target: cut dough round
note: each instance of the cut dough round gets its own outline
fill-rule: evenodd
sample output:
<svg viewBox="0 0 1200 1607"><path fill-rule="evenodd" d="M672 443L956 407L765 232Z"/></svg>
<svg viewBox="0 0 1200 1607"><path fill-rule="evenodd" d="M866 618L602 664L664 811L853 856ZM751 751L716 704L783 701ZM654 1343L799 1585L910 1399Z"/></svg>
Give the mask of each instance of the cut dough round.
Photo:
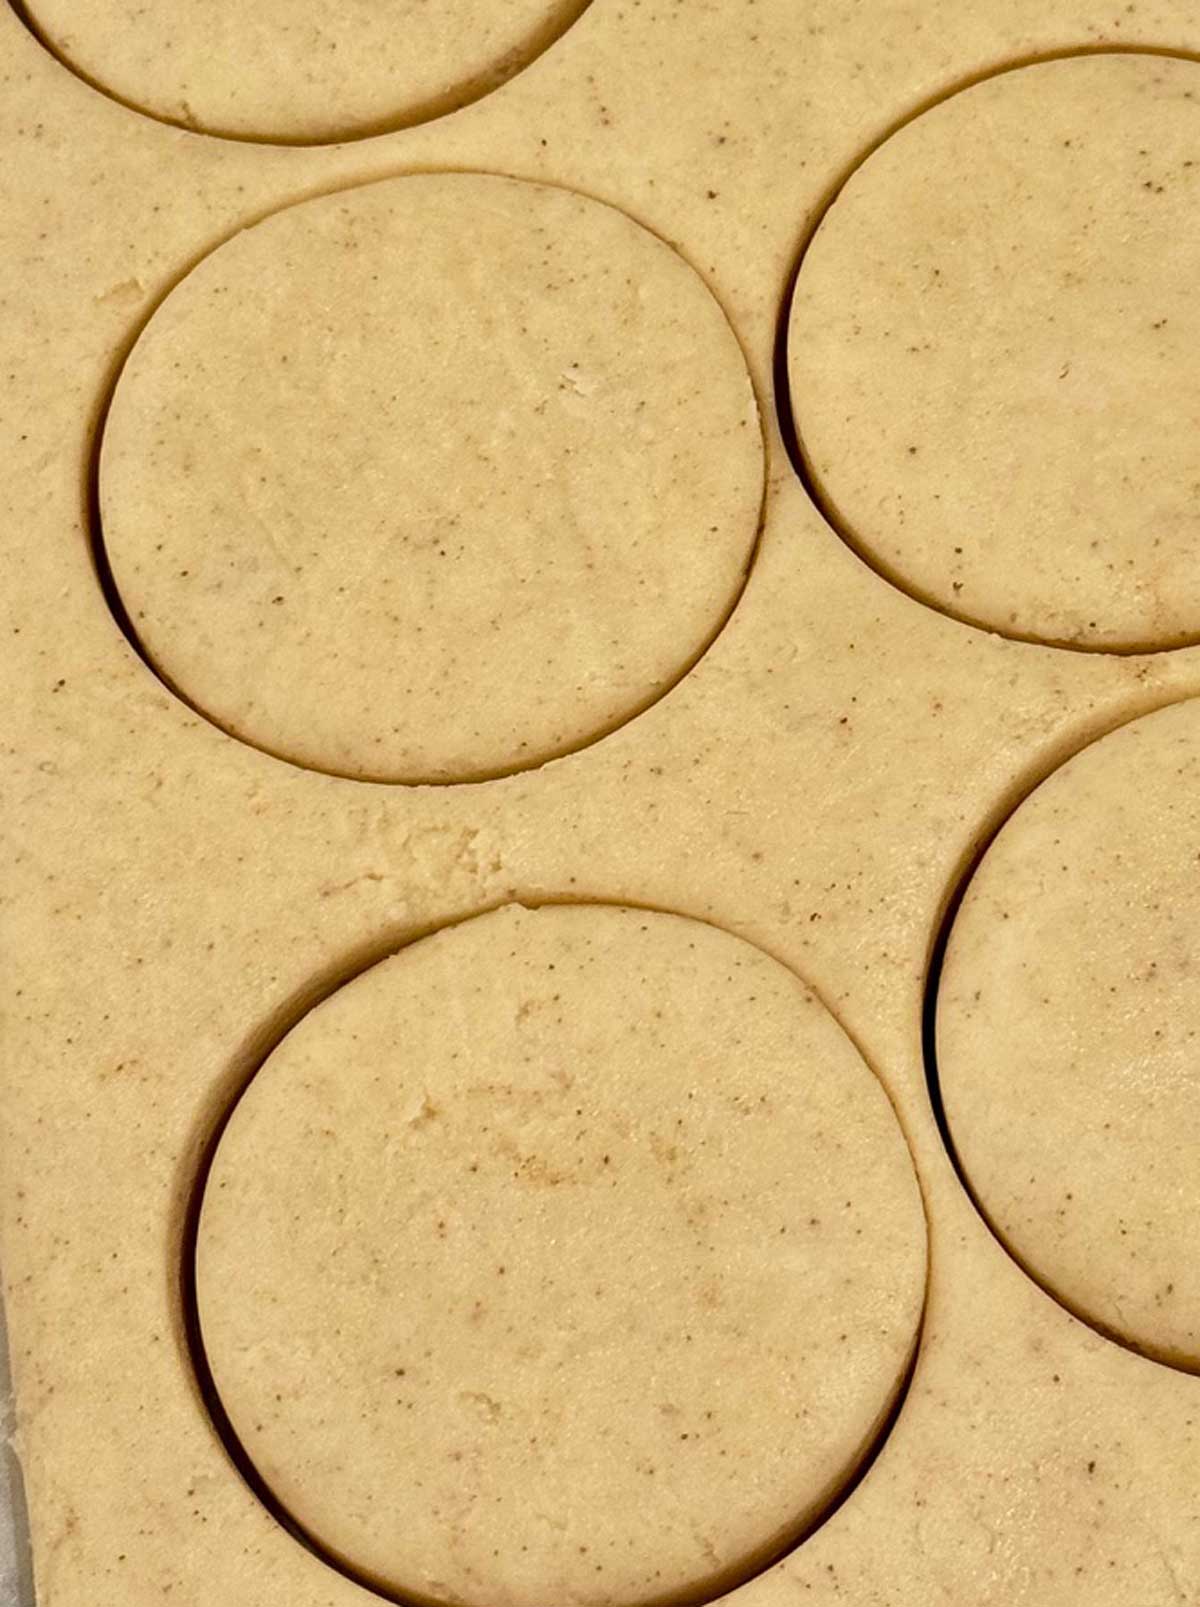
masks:
<svg viewBox="0 0 1200 1607"><path fill-rule="evenodd" d="M170 122L218 135L266 141L314 143L354 138L426 120L473 101L510 78L564 32L586 6L587 0L353 0L333 5L312 0L207 0L201 5L181 5L171 0L24 0L28 19L50 49L87 81L129 106Z"/></svg>
<svg viewBox="0 0 1200 1607"><path fill-rule="evenodd" d="M966 620L1006 634L1090 649L1160 649L1200 639L1200 295L1200 65L1156 56L1103 54L1012 70L956 95L903 127L864 162L829 209L803 260L790 317L788 369L798 438L816 486L834 521L872 564L918 598Z"/></svg>
<svg viewBox="0 0 1200 1607"><path fill-rule="evenodd" d="M710 1595L746 1577L820 1516L877 1437L912 1355L923 1301L926 1229L909 1152L882 1087L819 1001L782 965L730 934L678 916L594 906L502 910L440 933L373 967L311 1012L274 1050L232 1113L205 1188L196 1255L202 1341L230 1423L271 1491L331 1556L405 1599L494 1607L633 1604Z"/></svg>
<svg viewBox="0 0 1200 1607"><path fill-rule="evenodd" d="M1149 1355L1200 1370L1200 1264L1196 1251L1200 1201L1200 1005L1196 969L1200 944L1200 703L1191 701L1139 720L1091 746L1045 781L1005 825L970 884L948 944L937 1007L938 1069L949 1127L967 1179L997 1233L1044 1286L1078 1315Z"/></svg>
<svg viewBox="0 0 1200 1607"><path fill-rule="evenodd" d="M390 781L474 780L525 768L581 746L636 714L677 681L711 640L736 600L754 548L763 488L763 449L753 391L736 337L703 282L677 254L618 210L562 190L478 174L399 178L294 206L216 249L167 298L136 345L118 384L102 442L100 485L104 541L118 589L144 647L163 677L217 724L259 747L319 770Z"/></svg>

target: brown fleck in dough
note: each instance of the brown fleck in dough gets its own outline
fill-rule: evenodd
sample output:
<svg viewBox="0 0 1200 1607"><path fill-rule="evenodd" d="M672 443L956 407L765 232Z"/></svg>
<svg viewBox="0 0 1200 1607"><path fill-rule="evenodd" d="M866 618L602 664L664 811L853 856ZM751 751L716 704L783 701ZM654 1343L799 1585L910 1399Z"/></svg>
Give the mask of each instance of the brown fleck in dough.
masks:
<svg viewBox="0 0 1200 1607"><path fill-rule="evenodd" d="M406 1598L510 1607L557 1602L620 1606L711 1593L742 1578L820 1514L873 1440L912 1354L923 1296L926 1234L915 1172L887 1096L833 1019L790 971L741 939L677 916L591 906L501 910L418 943L365 973L308 1015L274 1051L240 1102L221 1140L204 1197L197 1258L201 1328L219 1393L255 1465L286 1508L329 1550Z"/></svg>
<svg viewBox="0 0 1200 1607"><path fill-rule="evenodd" d="M1084 750L1038 788L1004 827L969 887L948 948L938 1008L939 1074L950 1127L968 1178L1000 1235L1041 1281L1079 1314L1149 1355L1200 1370L1200 1278L1196 1250L1200 1200L1200 971L1200 703L1189 701L1132 723Z"/></svg>
<svg viewBox="0 0 1200 1607"><path fill-rule="evenodd" d="M315 0L207 0L200 6L167 0L26 0L29 17L50 48L85 78L131 106L174 123L240 138L310 143L357 137L434 117L478 98L525 66L575 20L588 0L340 0L332 5Z"/></svg>
<svg viewBox="0 0 1200 1607"><path fill-rule="evenodd" d="M213 252L169 296L136 345L117 388L101 451L103 537L119 588L143 644L166 678L227 731L306 766L381 780L462 781L528 767L582 745L630 718L675 682L716 633L736 598L753 550L762 497L763 454L754 395L736 338L705 284L676 253L620 211L565 191L486 175L407 176L281 211Z"/></svg>
<svg viewBox="0 0 1200 1607"><path fill-rule="evenodd" d="M1005 73L948 99L889 138L855 173L824 219L803 261L789 327L789 373L798 434L817 483L840 524L871 561L919 598L1001 633L1090 648L1164 648L1200 638L1200 362L1200 109L1200 64L1131 54L1053 61Z"/></svg>

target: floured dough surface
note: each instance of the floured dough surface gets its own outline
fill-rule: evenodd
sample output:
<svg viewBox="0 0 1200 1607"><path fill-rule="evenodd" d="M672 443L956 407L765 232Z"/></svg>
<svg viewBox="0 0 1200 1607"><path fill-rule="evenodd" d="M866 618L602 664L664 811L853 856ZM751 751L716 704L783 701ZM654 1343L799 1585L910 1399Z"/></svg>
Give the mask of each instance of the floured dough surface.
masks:
<svg viewBox="0 0 1200 1607"><path fill-rule="evenodd" d="M29 18L49 47L79 74L128 105L168 121L214 133L248 139L314 142L353 138L437 116L478 98L511 77L558 37L583 10L588 0L340 0L332 5L313 0L261 0L250 6L235 0L207 0L200 6L161 0L26 0Z"/></svg>
<svg viewBox="0 0 1200 1607"><path fill-rule="evenodd" d="M118 384L102 442L100 489L104 540L119 590L143 645L165 678L224 729L296 763L352 776L401 781L465 781L525 768L583 745L635 715L679 678L718 631L741 588L756 537L763 486L762 442L753 392L736 337L702 280L675 252L620 211L562 190L478 174L405 177L314 200L279 213L215 250L170 294L137 343Z"/></svg>
<svg viewBox="0 0 1200 1607"><path fill-rule="evenodd" d="M206 1186L196 1255L201 1332L219 1395L256 1468L286 1509L332 1554L406 1599L511 1607L567 1601L604 1607L707 1595L740 1580L819 1515L873 1441L912 1354L923 1296L926 1230L912 1162L887 1097L840 1028L790 971L741 939L682 917L600 906L507 908L422 941L364 973L310 1013L271 1054L231 1115Z"/></svg>
<svg viewBox="0 0 1200 1607"><path fill-rule="evenodd" d="M951 933L938 1006L938 1064L947 1117L967 1177L1000 1235L1041 1281L1079 1314L1149 1354L1200 1371L1200 1272L1197 1261L1200 1012L1196 976L1200 928L1200 703L1190 701L1132 723L1084 750L1035 791L1006 824L973 879Z"/></svg>
<svg viewBox="0 0 1200 1607"><path fill-rule="evenodd" d="M1169 647L1200 638L1200 363L1200 231L1200 64L1121 53L1056 61L1004 73L948 99L902 128L857 169L822 221L802 264L791 314L788 367L798 435L815 481L839 526L872 563L912 593L957 616L1006 634L1089 648Z"/></svg>

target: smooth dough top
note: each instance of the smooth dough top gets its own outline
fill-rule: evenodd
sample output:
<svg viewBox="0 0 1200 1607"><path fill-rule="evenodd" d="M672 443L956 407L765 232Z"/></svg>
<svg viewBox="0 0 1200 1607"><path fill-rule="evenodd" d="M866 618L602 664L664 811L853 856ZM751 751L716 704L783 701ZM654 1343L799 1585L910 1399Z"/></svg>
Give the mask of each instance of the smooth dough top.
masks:
<svg viewBox="0 0 1200 1607"><path fill-rule="evenodd" d="M235 1431L277 1499L331 1553L402 1598L500 1607L617 1606L711 1595L745 1577L819 1516L873 1441L900 1384L915 1341L924 1289L925 1217L909 1153L885 1093L834 1020L789 970L738 938L681 917L591 906L497 911L418 943L363 974L310 1013L272 1053L240 1101L220 1141L203 1200L197 1257L200 1327L215 1381Z"/></svg>
<svg viewBox="0 0 1200 1607"><path fill-rule="evenodd" d="M165 300L138 341L119 381L104 432L99 476L103 537L117 586L146 652L165 679L221 727L269 751L316 769L386 781L462 781L523 769L581 746L629 719L676 682L711 641L737 598L753 552L763 499L763 446L754 394L736 336L703 281L679 255L620 211L563 190L473 173L394 178L289 208L215 249Z"/></svg>
<svg viewBox="0 0 1200 1607"><path fill-rule="evenodd" d="M1126 726L1083 751L1038 788L1004 827L970 884L948 946L937 1010L938 1068L950 1129L968 1180L995 1228L1031 1271L1075 1312L1149 1355L1200 1371L1200 1076L1200 988L1200 702L1189 701Z"/></svg>
<svg viewBox="0 0 1200 1607"><path fill-rule="evenodd" d="M789 326L789 375L799 441L828 510L857 549L906 590L954 615L1002 633L1063 645L1113 649L1162 648L1200 639L1200 260L1200 64L1143 55L1103 55L1011 70L954 96L903 127L863 163L826 214L802 262Z"/></svg>
<svg viewBox="0 0 1200 1607"><path fill-rule="evenodd" d="M25 0L29 19L52 50L83 77L130 106L166 120L215 134L270 141L313 143L353 138L422 121L475 100L513 75L563 32L584 8L588 0L340 0L333 5L316 0L205 0L197 5L158 0Z"/></svg>

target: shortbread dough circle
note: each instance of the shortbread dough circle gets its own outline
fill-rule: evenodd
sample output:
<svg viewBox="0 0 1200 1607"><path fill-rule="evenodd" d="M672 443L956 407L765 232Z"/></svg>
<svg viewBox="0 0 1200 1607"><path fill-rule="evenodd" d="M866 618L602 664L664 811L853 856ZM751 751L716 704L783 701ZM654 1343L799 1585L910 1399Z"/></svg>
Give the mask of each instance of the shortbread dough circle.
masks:
<svg viewBox="0 0 1200 1607"><path fill-rule="evenodd" d="M1200 1163L1200 994L1200 702L1190 701L1130 724L1085 750L1039 787L1006 824L971 882L948 944L937 1010L938 1069L950 1131L968 1180L993 1226L1035 1276L1076 1313L1150 1356L1200 1370Z"/></svg>
<svg viewBox="0 0 1200 1607"><path fill-rule="evenodd" d="M1200 66L1189 61L1125 54L1067 59L1010 71L956 95L905 126L865 161L830 208L804 257L789 322L789 377L798 436L817 488L837 523L869 560L907 590L958 617L1007 634L1092 649L1165 648L1200 638L1200 295Z"/></svg>
<svg viewBox="0 0 1200 1607"><path fill-rule="evenodd" d="M877 1435L912 1354L924 1292L925 1220L909 1153L885 1093L838 1026L790 971L741 939L682 917L600 906L500 910L420 942L363 974L310 1013L264 1063L222 1135L204 1195L196 1260L201 1333L217 1389L236 1433L276 1498L331 1555L405 1599L515 1607L566 1601L608 1607L710 1594L746 1576L820 1515Z"/></svg>
<svg viewBox="0 0 1200 1607"><path fill-rule="evenodd" d="M158 118L214 134L270 141L313 143L358 137L419 122L467 104L510 78L557 38L583 10L588 0L351 0L331 5L312 0L212 0L182 6L175 0L24 0L29 20L51 50L87 80L124 103Z"/></svg>
<svg viewBox="0 0 1200 1607"><path fill-rule="evenodd" d="M761 506L764 461L756 405L740 347L719 305L684 259L620 211L563 190L479 174L403 177L285 209L211 253L168 297L136 344L117 387L103 439L100 479L103 536L118 589L147 654L167 681L223 728L295 763L389 782L472 780L525 768L578 747L629 719L672 685L711 641L737 598L752 553Z"/></svg>

